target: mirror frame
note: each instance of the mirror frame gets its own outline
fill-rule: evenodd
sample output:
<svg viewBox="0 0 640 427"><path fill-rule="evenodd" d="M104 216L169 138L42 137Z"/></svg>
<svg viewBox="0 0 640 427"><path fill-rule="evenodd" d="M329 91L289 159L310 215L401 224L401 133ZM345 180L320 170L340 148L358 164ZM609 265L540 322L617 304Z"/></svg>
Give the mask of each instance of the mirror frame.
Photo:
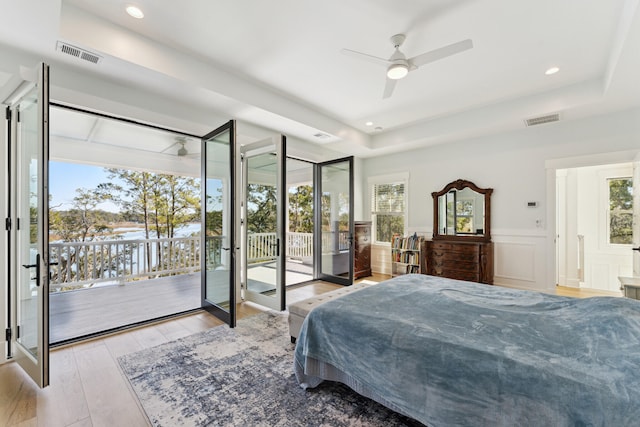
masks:
<svg viewBox="0 0 640 427"><path fill-rule="evenodd" d="M491 215L491 206L490 202L493 188L480 188L470 181L459 179L448 184L440 191L431 193L433 198L433 219L434 223L433 232L433 240L449 240L481 242L489 242L491 239L490 221ZM484 235L478 235L468 234L462 235L457 235L439 234L439 197L444 195L453 189L460 190L467 188L484 195Z"/></svg>

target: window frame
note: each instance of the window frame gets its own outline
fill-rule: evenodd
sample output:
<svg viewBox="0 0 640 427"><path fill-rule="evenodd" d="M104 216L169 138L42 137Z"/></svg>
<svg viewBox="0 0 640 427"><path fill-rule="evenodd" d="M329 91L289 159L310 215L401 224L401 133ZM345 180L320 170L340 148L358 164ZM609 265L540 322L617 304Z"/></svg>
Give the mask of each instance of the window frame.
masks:
<svg viewBox="0 0 640 427"><path fill-rule="evenodd" d="M408 223L409 197L408 199L409 173L399 173L397 174L393 174L374 176L369 177L367 182L368 188L368 198L370 217L372 224L372 242L374 245L387 246L391 247L391 241L378 241L377 230L377 213L373 211L374 207L371 205L374 195L373 193L375 185L381 185L385 184L389 185L398 184L403 184L404 188L404 205L402 213L388 213L392 216L401 216L403 219L403 235L407 235Z"/></svg>

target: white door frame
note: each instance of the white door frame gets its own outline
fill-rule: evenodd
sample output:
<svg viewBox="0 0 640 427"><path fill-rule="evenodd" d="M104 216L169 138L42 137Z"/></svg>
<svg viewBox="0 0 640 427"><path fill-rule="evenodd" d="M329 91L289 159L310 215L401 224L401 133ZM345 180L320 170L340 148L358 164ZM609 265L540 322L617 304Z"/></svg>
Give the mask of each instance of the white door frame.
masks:
<svg viewBox="0 0 640 427"><path fill-rule="evenodd" d="M556 254L556 239L557 235L556 214L556 171L559 169L567 169L590 166L623 163L628 163L640 160L640 150L631 150L596 154L547 160L545 163L546 175L546 191L547 195L546 206L547 230L546 234L547 242L546 260L545 264L546 268L546 281L550 286L556 284L557 273Z"/></svg>

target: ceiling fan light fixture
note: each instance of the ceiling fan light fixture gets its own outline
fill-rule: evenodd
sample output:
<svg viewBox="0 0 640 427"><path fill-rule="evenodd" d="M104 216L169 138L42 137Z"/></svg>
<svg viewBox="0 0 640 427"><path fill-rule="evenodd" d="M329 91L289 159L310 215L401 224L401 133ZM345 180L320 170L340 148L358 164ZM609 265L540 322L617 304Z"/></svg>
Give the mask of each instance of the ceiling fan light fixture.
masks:
<svg viewBox="0 0 640 427"><path fill-rule="evenodd" d="M142 19L144 17L144 13L142 11L139 7L132 5L130 5L126 7L126 12L131 16L134 18L138 19Z"/></svg>
<svg viewBox="0 0 640 427"><path fill-rule="evenodd" d="M551 75L555 74L559 71L559 67L554 66L546 70L545 73L547 75Z"/></svg>
<svg viewBox="0 0 640 427"><path fill-rule="evenodd" d="M408 74L409 70L408 65L401 63L394 63L389 66L387 72L387 76L389 79L396 80L404 78Z"/></svg>

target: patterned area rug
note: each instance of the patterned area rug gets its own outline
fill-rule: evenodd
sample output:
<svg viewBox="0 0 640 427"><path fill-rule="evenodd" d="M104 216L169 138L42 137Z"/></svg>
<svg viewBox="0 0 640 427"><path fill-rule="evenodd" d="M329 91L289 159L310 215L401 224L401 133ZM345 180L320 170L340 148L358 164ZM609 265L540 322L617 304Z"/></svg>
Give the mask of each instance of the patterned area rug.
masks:
<svg viewBox="0 0 640 427"><path fill-rule="evenodd" d="M294 344L290 344L286 316L281 314L263 313L239 321L235 329L221 326L149 349L121 357L118 361L136 393L153 426L408 426L423 426L418 422L400 415L375 402L361 396L342 384L326 382L315 389L304 391L298 385L292 368Z"/></svg>

